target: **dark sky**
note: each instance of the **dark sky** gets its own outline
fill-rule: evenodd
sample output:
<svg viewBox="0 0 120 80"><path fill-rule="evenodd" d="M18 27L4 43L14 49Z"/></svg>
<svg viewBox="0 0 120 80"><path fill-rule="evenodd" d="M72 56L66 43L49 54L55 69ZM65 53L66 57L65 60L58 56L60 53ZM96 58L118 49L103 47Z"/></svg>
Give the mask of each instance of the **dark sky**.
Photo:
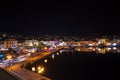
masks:
<svg viewBox="0 0 120 80"><path fill-rule="evenodd" d="M120 10L118 2L106 1L99 1L83 0L82 2L72 1L50 1L40 2L36 2L33 0L32 2L28 1L30 2L15 2L9 1L11 2L4 1L6 2L0 2L0 32L5 32L14 33L12 32L24 34L26 33L31 34L39 34L60 35L112 35L116 34L119 35L120 33L119 27L120 25L120 14L119 10Z"/></svg>

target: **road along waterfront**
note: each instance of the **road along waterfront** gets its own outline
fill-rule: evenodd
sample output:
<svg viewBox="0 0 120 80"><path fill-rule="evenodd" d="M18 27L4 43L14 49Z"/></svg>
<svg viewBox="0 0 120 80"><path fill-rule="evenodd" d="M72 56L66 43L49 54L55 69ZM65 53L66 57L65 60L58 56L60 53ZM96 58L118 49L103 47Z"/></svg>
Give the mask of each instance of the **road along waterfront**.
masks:
<svg viewBox="0 0 120 80"><path fill-rule="evenodd" d="M18 63L6 68L5 70L6 70L14 76L16 77L16 76L22 79L23 80L42 80L42 79L46 80L50 80L50 79L46 77L41 75L28 70L23 67L28 66L26 65L31 64L49 55L53 53L54 52L58 51L59 50L63 48L55 48L57 49L51 52L52 51L42 52L41 52L37 55L36 56L27 58L24 62L22 62Z"/></svg>

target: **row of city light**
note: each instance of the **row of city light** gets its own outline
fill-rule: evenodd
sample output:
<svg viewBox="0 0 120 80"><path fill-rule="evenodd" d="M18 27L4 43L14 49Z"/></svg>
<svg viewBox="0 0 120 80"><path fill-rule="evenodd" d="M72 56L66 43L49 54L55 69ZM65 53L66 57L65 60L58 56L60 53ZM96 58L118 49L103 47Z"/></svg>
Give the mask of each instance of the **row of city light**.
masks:
<svg viewBox="0 0 120 80"><path fill-rule="evenodd" d="M87 48L78 48L80 47L74 49L78 51L83 51L90 52L94 51L98 53L105 53L111 51L115 51L119 49L117 47L113 47L101 48L97 48L99 47L95 48L91 47Z"/></svg>
<svg viewBox="0 0 120 80"><path fill-rule="evenodd" d="M37 68L33 67L32 66L32 71L39 73L43 73L45 69L43 66L38 66ZM56 55L58 55L64 51L60 50L60 52L57 52ZM55 58L55 54L52 54L51 58L52 57L53 60ZM44 59L44 62L47 63L48 61L48 59Z"/></svg>

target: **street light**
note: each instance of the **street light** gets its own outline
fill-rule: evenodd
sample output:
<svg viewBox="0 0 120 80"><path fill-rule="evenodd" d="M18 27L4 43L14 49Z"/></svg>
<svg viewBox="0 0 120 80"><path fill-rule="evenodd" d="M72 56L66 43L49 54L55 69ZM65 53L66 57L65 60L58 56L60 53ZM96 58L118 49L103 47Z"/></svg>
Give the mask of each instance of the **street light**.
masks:
<svg viewBox="0 0 120 80"><path fill-rule="evenodd" d="M46 59L44 61L46 64L48 60Z"/></svg>
<svg viewBox="0 0 120 80"><path fill-rule="evenodd" d="M59 55L58 51L57 54L58 55Z"/></svg>
<svg viewBox="0 0 120 80"><path fill-rule="evenodd" d="M35 71L35 67L32 67L32 71Z"/></svg>

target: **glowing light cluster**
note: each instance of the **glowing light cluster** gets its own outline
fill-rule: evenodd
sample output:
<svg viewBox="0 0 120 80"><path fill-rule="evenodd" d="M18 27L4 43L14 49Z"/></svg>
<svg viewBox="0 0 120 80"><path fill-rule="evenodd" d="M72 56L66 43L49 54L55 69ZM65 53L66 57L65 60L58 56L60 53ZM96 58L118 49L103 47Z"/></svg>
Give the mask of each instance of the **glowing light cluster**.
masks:
<svg viewBox="0 0 120 80"><path fill-rule="evenodd" d="M7 60L8 60L12 59L12 55L8 55L6 56Z"/></svg>
<svg viewBox="0 0 120 80"><path fill-rule="evenodd" d="M38 73L43 73L44 71L44 67L40 66L38 66L37 69L34 67L32 67L32 71L36 71Z"/></svg>
<svg viewBox="0 0 120 80"><path fill-rule="evenodd" d="M44 71L44 67L40 66L37 68L38 72L39 73L45 72Z"/></svg>

